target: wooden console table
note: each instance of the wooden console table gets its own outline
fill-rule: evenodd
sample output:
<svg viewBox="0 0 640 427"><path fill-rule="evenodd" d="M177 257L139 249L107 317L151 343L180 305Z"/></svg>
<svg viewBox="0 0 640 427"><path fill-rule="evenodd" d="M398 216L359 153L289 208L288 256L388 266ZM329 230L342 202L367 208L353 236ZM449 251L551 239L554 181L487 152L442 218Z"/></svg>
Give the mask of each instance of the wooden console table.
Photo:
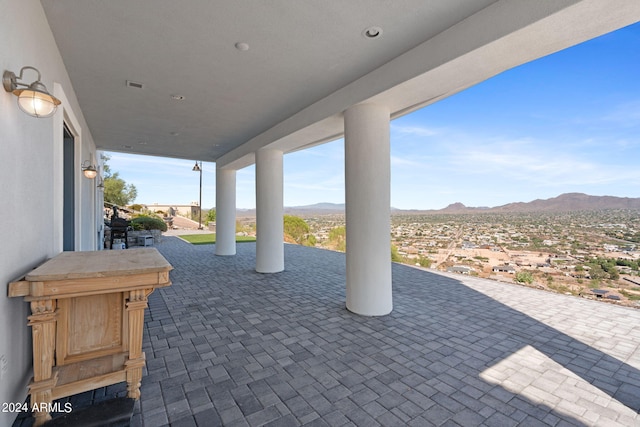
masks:
<svg viewBox="0 0 640 427"><path fill-rule="evenodd" d="M53 400L123 381L127 382L128 397L138 399L145 357L142 347L144 311L147 306L147 298L155 288L170 286L169 271L173 268L154 247L116 251L63 252L29 273L21 280L9 284L9 297L25 297L32 307L28 325L32 327L33 351L33 379L29 387L32 408L35 404L44 411L34 411L35 426L40 426L51 418L47 409Z"/></svg>

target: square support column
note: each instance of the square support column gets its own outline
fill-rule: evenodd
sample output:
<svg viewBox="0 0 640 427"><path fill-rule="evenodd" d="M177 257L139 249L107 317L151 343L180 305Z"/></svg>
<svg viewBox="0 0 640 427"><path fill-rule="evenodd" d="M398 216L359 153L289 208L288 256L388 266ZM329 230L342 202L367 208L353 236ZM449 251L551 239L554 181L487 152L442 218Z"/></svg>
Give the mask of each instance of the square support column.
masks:
<svg viewBox="0 0 640 427"><path fill-rule="evenodd" d="M385 106L374 104L358 104L345 111L345 178L346 218L346 306L348 310L361 315L378 316L389 314L392 310L392 291L390 237L390 110Z"/></svg>
<svg viewBox="0 0 640 427"><path fill-rule="evenodd" d="M256 271L260 273L273 273L283 271L284 265L283 184L283 151L263 148L256 152L256 226L257 230L256 253Z"/></svg>
<svg viewBox="0 0 640 427"><path fill-rule="evenodd" d="M235 237L236 231L236 171L232 169L224 169L217 167L216 170L216 239L215 254L221 256L231 256L236 254L236 241Z"/></svg>

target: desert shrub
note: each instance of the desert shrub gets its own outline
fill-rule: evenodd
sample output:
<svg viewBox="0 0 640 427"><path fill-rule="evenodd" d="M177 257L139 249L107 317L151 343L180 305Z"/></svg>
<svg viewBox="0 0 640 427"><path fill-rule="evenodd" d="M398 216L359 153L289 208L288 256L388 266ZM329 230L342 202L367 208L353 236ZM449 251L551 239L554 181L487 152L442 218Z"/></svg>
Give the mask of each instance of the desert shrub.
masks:
<svg viewBox="0 0 640 427"><path fill-rule="evenodd" d="M134 230L156 230L167 231L167 225L162 219L155 217L141 215L131 220L131 224Z"/></svg>
<svg viewBox="0 0 640 427"><path fill-rule="evenodd" d="M516 273L515 280L516 282L523 283L532 284L534 279L533 278L533 274L532 276L531 272L526 271L523 271Z"/></svg>

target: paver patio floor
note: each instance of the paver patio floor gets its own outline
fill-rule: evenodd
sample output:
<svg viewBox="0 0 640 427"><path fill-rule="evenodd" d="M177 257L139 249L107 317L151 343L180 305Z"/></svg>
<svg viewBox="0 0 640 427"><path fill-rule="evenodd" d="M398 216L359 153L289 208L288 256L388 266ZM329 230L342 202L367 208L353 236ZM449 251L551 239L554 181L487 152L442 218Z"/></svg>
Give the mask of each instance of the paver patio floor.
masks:
<svg viewBox="0 0 640 427"><path fill-rule="evenodd" d="M361 317L345 310L345 254L293 245L285 245L285 272L273 274L255 273L255 243L238 244L236 257L214 257L214 246L193 246L175 237L166 237L156 246L175 268L171 274L173 285L151 294L143 341L148 364L142 382L142 396L134 411L133 426L323 426L433 426L515 426L560 425L631 426L640 424L640 310L463 276L436 273L401 265L393 265L394 311L384 317Z"/></svg>

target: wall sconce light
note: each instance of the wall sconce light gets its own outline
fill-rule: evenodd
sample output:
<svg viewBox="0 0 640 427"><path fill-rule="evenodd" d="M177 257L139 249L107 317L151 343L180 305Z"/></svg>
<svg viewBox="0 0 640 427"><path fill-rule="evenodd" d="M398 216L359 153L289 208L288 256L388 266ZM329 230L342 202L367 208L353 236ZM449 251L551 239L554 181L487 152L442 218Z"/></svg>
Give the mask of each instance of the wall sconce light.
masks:
<svg viewBox="0 0 640 427"><path fill-rule="evenodd" d="M104 189L104 180L101 178L99 178L99 183L98 181L97 187L98 189L103 191Z"/></svg>
<svg viewBox="0 0 640 427"><path fill-rule="evenodd" d="M97 175L97 171L95 167L96 166L91 165L89 160L87 160L83 162L82 166L82 170L85 177L90 179L94 179Z"/></svg>
<svg viewBox="0 0 640 427"><path fill-rule="evenodd" d="M3 74L3 84L5 91L11 92L18 97L18 105L21 110L30 115L37 118L45 118L53 115L61 101L49 94L44 84L41 83L41 74L36 68L29 66L24 66L20 71L19 77L11 71L5 70ZM27 69L34 70L38 75L37 80L30 84L26 84L18 81L23 79L23 72ZM27 89L19 89L18 86L22 86Z"/></svg>

